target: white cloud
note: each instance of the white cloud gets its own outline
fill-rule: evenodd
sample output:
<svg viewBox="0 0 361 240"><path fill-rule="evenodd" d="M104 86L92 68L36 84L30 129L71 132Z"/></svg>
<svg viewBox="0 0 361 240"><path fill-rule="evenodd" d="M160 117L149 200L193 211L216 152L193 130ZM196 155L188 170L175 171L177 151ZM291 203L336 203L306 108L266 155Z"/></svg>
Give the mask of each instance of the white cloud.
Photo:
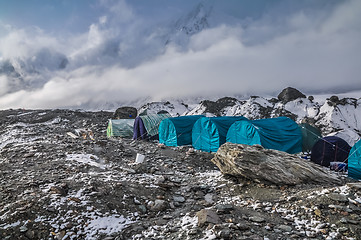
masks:
<svg viewBox="0 0 361 240"><path fill-rule="evenodd" d="M98 23L91 25L88 33L71 38L65 51L71 60L71 67L64 71L53 72L48 81L42 88L30 91L20 91L0 97L0 108L18 107L35 108L80 106L92 102L128 101L137 98L150 96L155 100L174 97L193 96L273 93L281 91L284 87L292 86L304 91L353 89L360 86L361 64L359 60L361 39L360 20L360 1L355 0L346 2L329 14L310 14L300 11L287 18L281 26L265 22L264 18L249 23L247 28L223 25L205 30L191 37L189 43L184 49L170 44L164 50L158 35L144 35L140 33L146 26L140 27L141 19L126 29L117 29L115 24L109 21L111 15L100 18ZM63 44L43 33L30 35L26 31L16 30L0 41L0 52L5 52L6 56L30 55L33 47L43 46L62 48ZM162 52L158 57L136 64L133 68L125 67L122 62L131 61L134 54L146 59L148 52L152 54ZM122 24L130 19L135 19L134 12L130 11L119 20ZM129 11L123 0L114 9ZM0 86L7 86L3 77L0 81ZM259 39L251 44L249 39ZM30 41L21 41L30 37Z"/></svg>

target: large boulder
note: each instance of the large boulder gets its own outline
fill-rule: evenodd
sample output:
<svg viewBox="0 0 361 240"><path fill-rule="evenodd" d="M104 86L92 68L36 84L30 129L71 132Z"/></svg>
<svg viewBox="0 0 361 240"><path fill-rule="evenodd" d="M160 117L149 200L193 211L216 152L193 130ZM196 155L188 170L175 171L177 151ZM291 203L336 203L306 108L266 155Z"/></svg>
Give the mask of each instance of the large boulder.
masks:
<svg viewBox="0 0 361 240"><path fill-rule="evenodd" d="M114 112L113 119L135 119L137 116L137 109L133 107L120 107Z"/></svg>
<svg viewBox="0 0 361 240"><path fill-rule="evenodd" d="M305 183L324 183L341 184L338 178L330 174L321 167L311 162L290 154L276 150L266 149L259 145L250 146L241 144L226 143L221 146L211 161L216 164L223 174L252 180L256 182L280 185L295 185Z"/></svg>
<svg viewBox="0 0 361 240"><path fill-rule="evenodd" d="M298 90L294 88L290 87L286 87L288 88L283 89L281 93L278 95L278 99L284 103L286 103L295 100L299 98L306 98L306 96Z"/></svg>

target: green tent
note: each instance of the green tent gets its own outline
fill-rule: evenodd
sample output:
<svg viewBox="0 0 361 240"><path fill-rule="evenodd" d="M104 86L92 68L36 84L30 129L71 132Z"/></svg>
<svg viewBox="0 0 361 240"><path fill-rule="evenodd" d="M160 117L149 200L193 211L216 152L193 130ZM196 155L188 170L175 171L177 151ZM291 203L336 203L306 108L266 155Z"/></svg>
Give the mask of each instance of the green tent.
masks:
<svg viewBox="0 0 361 240"><path fill-rule="evenodd" d="M192 145L192 130L194 123L201 117L205 117L202 115L190 115L188 116L184 116L168 118L163 120L162 121L159 126L159 142L164 144L168 146L173 146Z"/></svg>
<svg viewBox="0 0 361 240"><path fill-rule="evenodd" d="M194 125L192 131L192 144L194 148L200 150L208 152L216 152L220 146L226 142L226 137L228 129L235 121L246 119L245 117L239 116L226 116L222 117L202 117L197 120Z"/></svg>
<svg viewBox="0 0 361 240"><path fill-rule="evenodd" d="M133 135L133 131L134 119L109 119L108 123L107 132L107 137L118 137L131 138Z"/></svg>
<svg viewBox="0 0 361 240"><path fill-rule="evenodd" d="M302 134L302 151L305 152L309 152L313 149L312 148L317 141L322 138L321 131L317 128L307 123L302 123L300 124L299 124Z"/></svg>
<svg viewBox="0 0 361 240"><path fill-rule="evenodd" d="M153 114L151 115L146 115L138 116L135 120L133 131L133 139L158 139L158 132L161 121L167 118L171 117L171 115L169 114Z"/></svg>
<svg viewBox="0 0 361 240"><path fill-rule="evenodd" d="M302 151L302 135L301 131L299 127L294 121L289 118L285 117L277 117L279 118L274 118L254 120L241 120L236 122L231 125L228 131L227 136L227 142L242 144L253 145L257 144L261 145L265 148L269 149L273 149L290 153L297 153Z"/></svg>
<svg viewBox="0 0 361 240"><path fill-rule="evenodd" d="M361 180L361 140L359 140L351 149L348 158L348 176L354 179L356 179Z"/></svg>

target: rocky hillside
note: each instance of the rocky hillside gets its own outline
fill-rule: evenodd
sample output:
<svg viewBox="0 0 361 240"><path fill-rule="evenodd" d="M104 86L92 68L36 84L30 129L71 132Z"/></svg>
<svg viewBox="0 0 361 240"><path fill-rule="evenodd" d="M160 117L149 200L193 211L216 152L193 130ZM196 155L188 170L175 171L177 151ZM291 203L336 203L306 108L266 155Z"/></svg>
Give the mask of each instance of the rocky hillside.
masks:
<svg viewBox="0 0 361 240"><path fill-rule="evenodd" d="M0 233L1 239L64 239L105 239L109 240L132 239L136 240L147 239L287 239L361 239L361 185L347 178L345 174L324 169L336 182L304 183L295 185L264 183L251 179L235 179L222 175L219 169L212 162L213 154L195 151L189 147L172 148L159 145L155 142L134 141L126 139L106 139L107 119L113 116L111 112L88 112L64 110L19 110L0 111ZM143 163L135 163L137 153L146 156ZM284 156L279 152L276 157L281 161Z"/></svg>

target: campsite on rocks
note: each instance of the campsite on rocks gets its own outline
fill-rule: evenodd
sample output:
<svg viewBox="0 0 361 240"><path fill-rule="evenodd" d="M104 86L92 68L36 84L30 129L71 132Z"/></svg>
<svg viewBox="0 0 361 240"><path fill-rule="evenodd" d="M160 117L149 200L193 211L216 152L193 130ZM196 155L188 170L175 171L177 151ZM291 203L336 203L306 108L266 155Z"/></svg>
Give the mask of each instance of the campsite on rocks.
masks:
<svg viewBox="0 0 361 240"><path fill-rule="evenodd" d="M361 98L351 98L306 96L294 88L286 88L275 98L269 99L255 96L243 100L227 97L215 101L205 100L197 104L175 101L149 103L137 108L121 105L117 111L90 111L59 109L10 109L0 111L0 238L5 240L20 239L88 239L117 240L134 239L195 239L361 239L361 141Z"/></svg>

